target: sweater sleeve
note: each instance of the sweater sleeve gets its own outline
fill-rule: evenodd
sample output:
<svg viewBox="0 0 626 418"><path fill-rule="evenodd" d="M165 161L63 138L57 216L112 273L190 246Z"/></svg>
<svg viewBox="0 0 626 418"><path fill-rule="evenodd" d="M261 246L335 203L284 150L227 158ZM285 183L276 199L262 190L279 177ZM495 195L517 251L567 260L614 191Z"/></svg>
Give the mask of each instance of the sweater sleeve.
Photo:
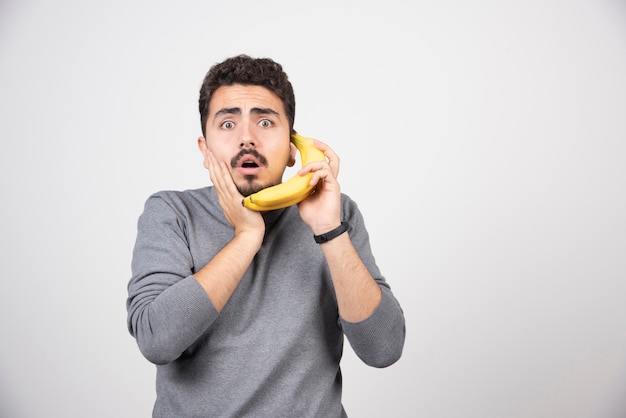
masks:
<svg viewBox="0 0 626 418"><path fill-rule="evenodd" d="M144 209L138 221L138 227L132 262L132 276L128 284L127 313L127 323L130 333L134 336L143 355L150 361L156 364L164 364L175 360L203 334L219 315L202 288L192 275L193 263L186 236L186 225L184 213L157 195L153 195L146 202Z"/></svg>
<svg viewBox="0 0 626 418"><path fill-rule="evenodd" d="M402 309L388 287L381 285L382 298L378 307L369 317L362 321L354 323L341 319L342 328L353 350L362 361L371 366L381 368L387 367L398 361L401 356L405 339L405 322Z"/></svg>
<svg viewBox="0 0 626 418"><path fill-rule="evenodd" d="M349 232L351 240L362 261L381 289L382 297L378 306L370 316L362 321L354 323L339 319L344 333L357 356L368 365L379 368L388 367L400 359L404 346L406 330L404 313L390 286L379 270L371 249L369 238L362 215L358 209L356 203L348 198L345 198L343 207L344 219L349 219L350 227Z"/></svg>

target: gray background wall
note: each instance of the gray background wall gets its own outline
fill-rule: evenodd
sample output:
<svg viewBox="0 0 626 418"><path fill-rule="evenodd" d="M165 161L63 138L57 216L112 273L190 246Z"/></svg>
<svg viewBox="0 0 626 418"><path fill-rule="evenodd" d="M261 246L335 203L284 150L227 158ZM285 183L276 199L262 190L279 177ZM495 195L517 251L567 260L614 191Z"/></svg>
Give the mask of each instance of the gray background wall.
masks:
<svg viewBox="0 0 626 418"><path fill-rule="evenodd" d="M201 80L211 64L235 53L269 56L282 63L294 83L298 102L296 130L330 143L342 158L342 189L358 201L368 223L377 260L404 307L408 329L404 358L390 368L378 370L361 365L347 345L344 362L345 406L352 417L491 418L514 417L616 418L626 416L626 221L626 5L619 0L405 1L366 2L325 0L303 4L285 1L37 1L0 1L0 188L2 197L0 279L0 415L10 417L149 417L154 395L154 367L141 357L125 326L125 299L136 221L146 197L155 190L201 187L210 183L194 141L201 132L195 103Z"/></svg>

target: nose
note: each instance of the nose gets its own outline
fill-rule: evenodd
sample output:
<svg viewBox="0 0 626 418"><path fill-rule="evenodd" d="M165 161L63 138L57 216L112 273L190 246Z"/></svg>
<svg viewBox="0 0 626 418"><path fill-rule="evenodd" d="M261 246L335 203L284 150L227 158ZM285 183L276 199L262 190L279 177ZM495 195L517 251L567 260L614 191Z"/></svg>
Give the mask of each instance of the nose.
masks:
<svg viewBox="0 0 626 418"><path fill-rule="evenodd" d="M255 143L253 139L248 137L244 138L242 138L240 145L241 148L253 148L255 147Z"/></svg>
<svg viewBox="0 0 626 418"><path fill-rule="evenodd" d="M245 149L246 148L254 148L255 146L255 141L250 128L247 123L243 123L241 127L242 131L241 129L240 135L241 133L240 147Z"/></svg>

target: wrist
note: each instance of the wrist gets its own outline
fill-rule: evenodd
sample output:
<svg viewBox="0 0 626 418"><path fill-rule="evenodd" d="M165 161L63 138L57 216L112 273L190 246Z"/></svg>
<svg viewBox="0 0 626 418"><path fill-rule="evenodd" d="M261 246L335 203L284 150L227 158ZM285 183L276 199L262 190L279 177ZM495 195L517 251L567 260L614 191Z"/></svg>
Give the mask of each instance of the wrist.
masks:
<svg viewBox="0 0 626 418"><path fill-rule="evenodd" d="M315 223L310 223L309 225L314 235L320 235L339 227L342 222L338 215L337 220L325 221L321 221L317 218Z"/></svg>
<svg viewBox="0 0 626 418"><path fill-rule="evenodd" d="M314 239L317 244L322 244L331 240L339 236L348 230L349 224L344 221L339 226L324 233L318 235L314 235Z"/></svg>
<svg viewBox="0 0 626 418"><path fill-rule="evenodd" d="M254 247L258 250L262 244L264 235L264 230L249 230L237 231L236 229L233 239L241 242L247 245Z"/></svg>

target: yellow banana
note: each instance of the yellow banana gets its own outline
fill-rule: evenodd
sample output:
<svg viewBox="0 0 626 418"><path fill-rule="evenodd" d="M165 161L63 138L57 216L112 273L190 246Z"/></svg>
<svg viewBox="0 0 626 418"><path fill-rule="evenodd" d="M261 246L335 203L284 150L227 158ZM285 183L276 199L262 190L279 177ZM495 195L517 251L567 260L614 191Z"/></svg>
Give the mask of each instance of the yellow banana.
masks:
<svg viewBox="0 0 626 418"><path fill-rule="evenodd" d="M296 174L288 180L280 184L266 188L243 199L242 204L249 209L259 211L266 211L278 209L290 206L299 203L311 194L314 187L309 184L313 174L309 173L302 176ZM300 152L302 166L315 161L325 161L325 156L323 152L314 145L314 140L295 133L291 136L291 140Z"/></svg>

